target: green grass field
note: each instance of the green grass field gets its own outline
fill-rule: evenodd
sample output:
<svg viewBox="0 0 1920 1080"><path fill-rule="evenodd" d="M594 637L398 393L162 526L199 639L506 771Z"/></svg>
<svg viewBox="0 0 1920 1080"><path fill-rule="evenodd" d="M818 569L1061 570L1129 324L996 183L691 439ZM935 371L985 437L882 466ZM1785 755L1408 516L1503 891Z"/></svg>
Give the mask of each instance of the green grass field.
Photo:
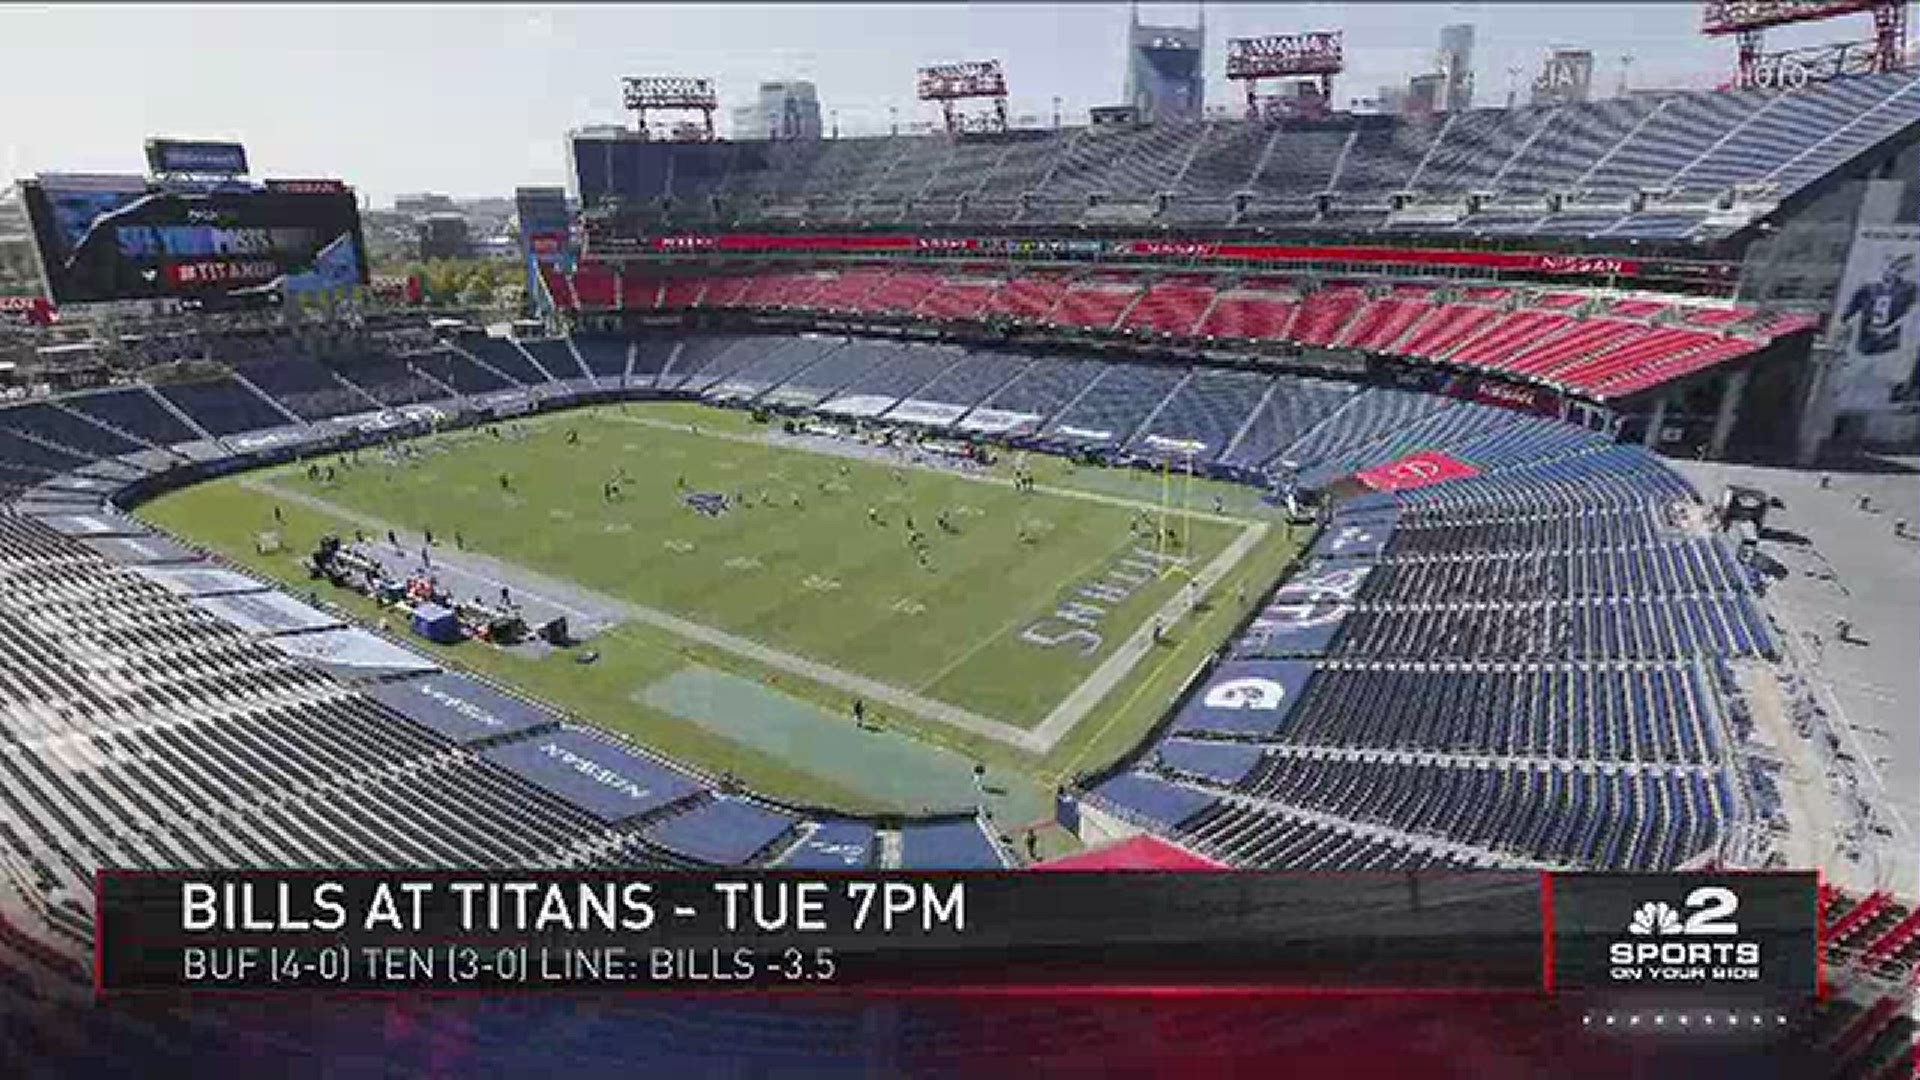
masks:
<svg viewBox="0 0 1920 1080"><path fill-rule="evenodd" d="M1099 605L1099 648L1044 647L1021 637L1026 628L1071 629L1052 615L1139 546L1156 546L1132 531L1142 512L1115 499L1159 503L1172 491L1193 507L1253 519L1260 508L1244 489L1033 458L1025 465L1047 490L1022 494L1009 485L762 443L767 430L738 412L662 404L604 407L527 419L518 439L474 429L417 440L418 453L393 462L368 451L329 483L292 464L177 491L140 509L153 522L305 589L293 555L256 555L253 535L276 527L293 553L307 552L319 535L377 521L463 540L467 548L639 607L660 611L1023 729L1032 729L1184 584L1179 574L1146 580ZM449 662L500 678L586 718L785 798L853 810L919 810L897 775L882 785L819 736L847 710L847 693L635 621L593 639L602 659L593 666L472 643L436 651ZM1051 751L1039 755L920 716L884 713L883 724L926 752L929 778L982 762L1015 775L1008 814L1043 811L1048 784L1125 752L1242 612L1239 606L1275 579L1296 548L1277 523L1215 590L1214 601L1182 621ZM678 685L760 685L781 699L767 710L817 733L801 745L738 723L701 722L699 705L659 690L678 675ZM1177 550L1195 569L1212 560L1247 528L1243 521L1180 518ZM694 491L725 494L733 508L715 516L696 512L683 496ZM327 598L371 620L382 616L372 603L331 591ZM907 542L909 516L924 538L924 565ZM619 498L605 498L604 485L618 479Z"/></svg>

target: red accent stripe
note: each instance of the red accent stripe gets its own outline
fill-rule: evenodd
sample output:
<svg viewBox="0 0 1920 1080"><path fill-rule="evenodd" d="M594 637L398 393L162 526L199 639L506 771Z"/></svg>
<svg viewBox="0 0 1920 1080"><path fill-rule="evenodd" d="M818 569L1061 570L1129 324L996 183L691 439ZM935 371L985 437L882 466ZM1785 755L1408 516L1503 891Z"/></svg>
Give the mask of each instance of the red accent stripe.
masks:
<svg viewBox="0 0 1920 1080"><path fill-rule="evenodd" d="M1543 870L1540 875L1541 891L1542 949L1542 983L1544 991L1550 995L1556 993L1555 972L1555 918L1553 900L1553 872Z"/></svg>
<svg viewBox="0 0 1920 1080"><path fill-rule="evenodd" d="M100 1001L104 995L103 962L103 948L102 887L103 871L97 867L94 875L93 962L92 988L95 1001Z"/></svg>
<svg viewBox="0 0 1920 1080"><path fill-rule="evenodd" d="M206 986L189 989L169 986L116 989L113 993L123 997L188 999L198 997L273 999L313 998L375 1000L518 996L561 998L604 997L610 993L626 997L894 998L990 999L1039 997L1193 999L1224 998L1263 999L1538 999L1536 989L1499 987L1274 985L1266 984L1176 985L1145 984L923 985L886 984L812 985L767 985L744 987L658 986L629 983L613 986L513 987L397 987L385 989L340 989L317 983L306 989Z"/></svg>
<svg viewBox="0 0 1920 1080"><path fill-rule="evenodd" d="M1824 901L1828 888L1824 880L1824 868L1816 867L1816 889L1814 926L1816 966L1815 1001L1825 1001L1827 996L1826 965L1825 947L1826 943L1826 905Z"/></svg>

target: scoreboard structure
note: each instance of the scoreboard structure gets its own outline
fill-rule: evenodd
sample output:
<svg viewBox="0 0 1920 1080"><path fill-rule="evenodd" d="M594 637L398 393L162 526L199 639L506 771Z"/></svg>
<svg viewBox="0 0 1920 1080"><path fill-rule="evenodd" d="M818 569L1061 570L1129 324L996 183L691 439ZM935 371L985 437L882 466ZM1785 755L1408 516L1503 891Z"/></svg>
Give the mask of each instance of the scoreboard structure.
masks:
<svg viewBox="0 0 1920 1080"><path fill-rule="evenodd" d="M355 194L338 180L269 181L260 185L235 179L175 184L139 176L43 174L21 183L21 194L47 295L61 305L147 300L193 300L203 302L271 302L296 294L349 289L369 283L364 240Z"/></svg>

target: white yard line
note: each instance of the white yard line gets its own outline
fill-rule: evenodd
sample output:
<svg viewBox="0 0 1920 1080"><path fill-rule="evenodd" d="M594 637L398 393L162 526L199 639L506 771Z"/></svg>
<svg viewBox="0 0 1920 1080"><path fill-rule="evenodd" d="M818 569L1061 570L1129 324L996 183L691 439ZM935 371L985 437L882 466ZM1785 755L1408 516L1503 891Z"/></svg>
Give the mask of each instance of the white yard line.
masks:
<svg viewBox="0 0 1920 1080"><path fill-rule="evenodd" d="M1169 628L1192 611L1194 601L1233 569L1268 534L1269 524L1193 510L1194 519L1243 526L1240 534L1192 579L1198 588L1181 588L1050 711L1039 727L1029 730L906 689L800 656L663 611L543 575L524 567L471 552L437 552L437 561L495 587L506 587L588 623L599 623L598 615L564 599L567 595L589 599L601 612L616 611L634 621L713 648L1039 755L1049 752L1149 654L1155 621ZM350 522L381 535L391 529L409 551L424 541L419 534L308 493L285 488L259 475L240 479L240 485ZM790 440L693 430L694 426L604 412L608 419L754 445L833 454L798 439ZM1162 507L1121 497L1041 485L1040 492L1154 513ZM903 460L898 466L1009 488L1013 481ZM1014 626L1031 621L1031 611L973 647L924 685L932 686ZM1091 566L1112 559L1114 552L1107 552ZM871 456L843 454L848 457L873 462Z"/></svg>
<svg viewBox="0 0 1920 1080"><path fill-rule="evenodd" d="M1033 733L1048 749L1056 744L1108 695L1152 649L1154 625L1170 627L1191 612L1198 597L1205 594L1253 550L1269 530L1266 524L1253 524L1242 531L1230 544L1192 579L1191 586L1180 588L1111 655L1051 711Z"/></svg>
<svg viewBox="0 0 1920 1080"><path fill-rule="evenodd" d="M507 585L526 596L574 613L580 609L553 598L554 593L590 596L602 611L617 611L634 621L728 653L930 719L1029 750L1035 749L1033 735L1024 729L883 682L843 670L666 612L569 583L561 583L518 565L465 552L438 552L437 562L494 585ZM380 534L392 528L404 548L415 548L422 540L418 534L306 493L285 489L267 480L248 477L240 485L351 522ZM491 572L476 569L476 564L491 564L500 568Z"/></svg>

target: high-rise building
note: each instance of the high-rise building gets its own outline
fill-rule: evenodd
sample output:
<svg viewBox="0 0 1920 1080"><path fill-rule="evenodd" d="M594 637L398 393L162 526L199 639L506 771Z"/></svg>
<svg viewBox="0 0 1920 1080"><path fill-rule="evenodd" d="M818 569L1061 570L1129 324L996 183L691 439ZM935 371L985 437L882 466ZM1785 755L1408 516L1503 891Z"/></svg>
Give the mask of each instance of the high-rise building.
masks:
<svg viewBox="0 0 1920 1080"><path fill-rule="evenodd" d="M1426 116L1442 111L1444 105L1445 77L1437 72L1415 76L1410 79L1405 96L1402 100L1401 113L1408 116Z"/></svg>
<svg viewBox="0 0 1920 1080"><path fill-rule="evenodd" d="M1143 122L1201 120L1204 110L1204 13L1198 27L1149 26L1140 24L1136 5L1131 11L1128 36L1125 99Z"/></svg>
<svg viewBox="0 0 1920 1080"><path fill-rule="evenodd" d="M1554 105L1587 102L1590 98L1594 60L1592 51L1561 49L1549 53L1532 87L1531 103L1535 105Z"/></svg>
<svg viewBox="0 0 1920 1080"><path fill-rule="evenodd" d="M1471 24L1455 24L1441 28L1437 70L1443 76L1442 99L1437 105L1449 112L1471 108L1474 95L1473 56L1476 28Z"/></svg>
<svg viewBox="0 0 1920 1080"><path fill-rule="evenodd" d="M755 104L735 109L732 113L733 136L738 139L820 139L823 132L820 106L815 85L802 79L760 83L758 100Z"/></svg>

